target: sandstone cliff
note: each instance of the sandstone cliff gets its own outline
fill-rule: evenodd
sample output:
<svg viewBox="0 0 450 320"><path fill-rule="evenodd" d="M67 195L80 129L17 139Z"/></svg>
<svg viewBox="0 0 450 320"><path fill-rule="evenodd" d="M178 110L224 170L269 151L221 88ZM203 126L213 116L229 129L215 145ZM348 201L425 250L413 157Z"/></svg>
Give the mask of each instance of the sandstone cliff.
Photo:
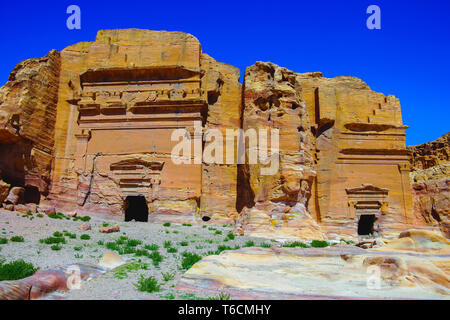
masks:
<svg viewBox="0 0 450 320"><path fill-rule="evenodd" d="M450 239L450 132L433 141L415 146L408 146L408 151L411 158L412 171L410 175L413 192L414 206L414 211L419 221L427 225L432 226L439 227L444 235Z"/></svg>
<svg viewBox="0 0 450 320"><path fill-rule="evenodd" d="M49 185L54 143L54 134L56 115L56 105L58 97L58 82L60 71L60 53L53 49L47 56L37 59L28 59L18 64L11 73L8 81L0 90L0 178L13 185L25 186L36 192L36 188L42 193L47 194Z"/></svg>

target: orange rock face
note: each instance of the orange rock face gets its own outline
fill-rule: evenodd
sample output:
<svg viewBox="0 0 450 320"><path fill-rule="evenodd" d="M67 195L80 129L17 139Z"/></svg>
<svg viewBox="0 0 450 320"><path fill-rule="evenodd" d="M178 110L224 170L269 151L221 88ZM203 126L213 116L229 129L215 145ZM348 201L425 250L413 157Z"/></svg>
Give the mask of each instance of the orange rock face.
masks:
<svg viewBox="0 0 450 320"><path fill-rule="evenodd" d="M68 47L60 53L52 50L47 57L24 61L11 73L10 80L0 91L0 161L1 177L6 184L25 188L25 202L33 202L64 212L74 212L84 215L102 215L124 220L229 223L234 221L238 232L281 238L325 239L329 237L352 238L362 235L387 235L414 224L409 177L409 159L405 144L405 127L402 122L399 101L394 97L374 92L361 80L350 77L324 78L321 73L299 74L271 63L258 62L246 70L243 84L239 83L240 74L238 68L219 62L202 52L198 39L187 33L129 29L99 31L95 41L78 43ZM211 162L192 154L172 154L183 138L172 134L179 129L184 130L188 142L185 148L207 150L219 143L212 131L222 135L226 161ZM267 132L269 153L264 153L262 130ZM256 145L246 138L256 133ZM248 161L256 151L256 162ZM242 154L247 162L238 162ZM237 136L225 135L232 130ZM228 158L230 149L234 155Z"/></svg>
<svg viewBox="0 0 450 320"><path fill-rule="evenodd" d="M410 175L413 190L414 208L414 212L417 217L418 222L427 226L439 228L446 237L450 239L450 137L450 132L434 141L416 146L409 146L408 150L411 156L411 164L413 169Z"/></svg>

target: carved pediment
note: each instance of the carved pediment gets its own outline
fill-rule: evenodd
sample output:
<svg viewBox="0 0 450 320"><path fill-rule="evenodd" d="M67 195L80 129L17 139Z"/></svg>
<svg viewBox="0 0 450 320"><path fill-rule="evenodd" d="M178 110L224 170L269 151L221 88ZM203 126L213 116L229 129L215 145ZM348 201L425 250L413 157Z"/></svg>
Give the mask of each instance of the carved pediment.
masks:
<svg viewBox="0 0 450 320"><path fill-rule="evenodd" d="M145 168L149 168L153 171L161 171L164 165L164 162L160 161L147 161L140 159L125 159L127 160L122 160L118 162L114 163L110 165L110 170L114 171L116 170L127 171L131 171L140 170Z"/></svg>
<svg viewBox="0 0 450 320"><path fill-rule="evenodd" d="M370 184L362 184L362 186L354 188L349 188L345 189L347 194L350 195L370 194L384 195L388 195L389 189L380 188Z"/></svg>

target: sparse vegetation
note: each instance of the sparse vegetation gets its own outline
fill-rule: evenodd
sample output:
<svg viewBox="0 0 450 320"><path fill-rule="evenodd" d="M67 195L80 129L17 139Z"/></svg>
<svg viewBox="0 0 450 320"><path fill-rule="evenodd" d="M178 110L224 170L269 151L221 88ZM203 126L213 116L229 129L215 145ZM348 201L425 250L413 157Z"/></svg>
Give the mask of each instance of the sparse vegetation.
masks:
<svg viewBox="0 0 450 320"><path fill-rule="evenodd" d="M311 247L319 248L328 247L329 245L329 243L328 242L323 240L324 241L320 240L313 240L311 243Z"/></svg>
<svg viewBox="0 0 450 320"><path fill-rule="evenodd" d="M183 252L182 255L183 259L182 260L182 268L186 270L190 269L194 264L202 259L203 258L199 255L195 253L187 252Z"/></svg>
<svg viewBox="0 0 450 320"><path fill-rule="evenodd" d="M3 260L0 263L0 281L8 280L9 281L22 279L30 276L34 274L39 268L34 267L33 264L25 262L24 260L18 260L9 262L5 264Z"/></svg>
<svg viewBox="0 0 450 320"><path fill-rule="evenodd" d="M217 296L209 297L208 300L231 300L231 299L230 295L222 292L220 292Z"/></svg>
<svg viewBox="0 0 450 320"><path fill-rule="evenodd" d="M157 280L153 277L152 276L145 278L144 278L142 274L139 279L137 284L135 285L138 290L144 292L152 293L155 292L160 291L160 284L158 284Z"/></svg>
<svg viewBox="0 0 450 320"><path fill-rule="evenodd" d="M165 282L166 280L166 282L174 279L175 277L175 273L171 273L167 272L166 273L162 273L162 275Z"/></svg>
<svg viewBox="0 0 450 320"><path fill-rule="evenodd" d="M4 244L8 243L8 239L6 238L0 238L0 244Z"/></svg>
<svg viewBox="0 0 450 320"><path fill-rule="evenodd" d="M87 234L82 234L80 237L81 240L89 240L92 238Z"/></svg>
<svg viewBox="0 0 450 320"><path fill-rule="evenodd" d="M167 222L162 225L165 227L170 227L171 225L171 223L169 222Z"/></svg>
<svg viewBox="0 0 450 320"><path fill-rule="evenodd" d="M14 236L10 238L10 241L13 242L24 242L24 238L21 236Z"/></svg>
<svg viewBox="0 0 450 320"><path fill-rule="evenodd" d="M298 241L295 241L290 243L284 244L283 243L282 247L297 247L306 248L310 247L306 244Z"/></svg>

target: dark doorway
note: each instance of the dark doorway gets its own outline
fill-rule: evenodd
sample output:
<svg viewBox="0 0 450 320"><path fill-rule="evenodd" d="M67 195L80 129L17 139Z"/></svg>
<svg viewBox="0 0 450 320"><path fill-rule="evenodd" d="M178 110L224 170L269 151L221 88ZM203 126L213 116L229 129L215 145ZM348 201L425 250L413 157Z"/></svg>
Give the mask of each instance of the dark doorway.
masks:
<svg viewBox="0 0 450 320"><path fill-rule="evenodd" d="M25 203L32 203L39 204L40 202L40 193L38 188L34 186L27 186L23 189L25 189L24 195L24 199Z"/></svg>
<svg viewBox="0 0 450 320"><path fill-rule="evenodd" d="M131 221L133 220L141 222L148 222L148 207L144 196L127 196L125 200L125 221Z"/></svg>
<svg viewBox="0 0 450 320"><path fill-rule="evenodd" d="M358 224L358 235L372 235L374 231L373 228L374 230L375 215L373 214L368 214L364 215L361 215Z"/></svg>

